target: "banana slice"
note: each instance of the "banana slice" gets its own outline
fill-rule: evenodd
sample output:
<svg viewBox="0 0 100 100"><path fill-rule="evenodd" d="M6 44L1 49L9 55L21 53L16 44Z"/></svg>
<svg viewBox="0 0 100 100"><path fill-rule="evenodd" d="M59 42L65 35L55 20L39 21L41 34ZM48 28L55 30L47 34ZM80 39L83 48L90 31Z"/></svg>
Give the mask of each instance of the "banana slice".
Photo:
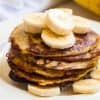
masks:
<svg viewBox="0 0 100 100"><path fill-rule="evenodd" d="M91 77L94 79L100 80L100 69L97 69L92 72L91 73Z"/></svg>
<svg viewBox="0 0 100 100"><path fill-rule="evenodd" d="M31 93L35 95L47 97L49 96L53 96L60 95L60 88L58 87L51 87L45 88L47 87L42 88L37 86L34 86L29 84L28 87L28 91Z"/></svg>
<svg viewBox="0 0 100 100"><path fill-rule="evenodd" d="M57 9L52 9L47 11L46 23L47 23L48 28L54 32L58 35L66 35L70 34L70 33L72 30L74 26L74 23L73 19L72 14L69 13L67 9L67 12L64 8L60 9L61 8Z"/></svg>
<svg viewBox="0 0 100 100"><path fill-rule="evenodd" d="M68 13L72 15L73 12L72 9L66 8L56 8L64 11L66 12L64 13Z"/></svg>
<svg viewBox="0 0 100 100"><path fill-rule="evenodd" d="M65 12L66 13L68 13L72 15L73 12L72 9L68 8L53 8L55 9L59 9ZM49 10L44 11L47 13Z"/></svg>
<svg viewBox="0 0 100 100"><path fill-rule="evenodd" d="M46 15L45 13L33 13L26 15L24 18L24 26L25 32L34 33L40 33L42 29L42 28L46 27L45 19Z"/></svg>
<svg viewBox="0 0 100 100"><path fill-rule="evenodd" d="M90 24L89 20L79 16L73 16L74 21L75 25L74 29L73 27L73 32L75 32L77 34L84 34L90 31Z"/></svg>
<svg viewBox="0 0 100 100"><path fill-rule="evenodd" d="M61 36L57 35L48 29L44 29L42 32L41 37L45 44L52 48L62 49L69 48L73 46L75 42L75 38L72 32L71 31L69 35Z"/></svg>
<svg viewBox="0 0 100 100"><path fill-rule="evenodd" d="M93 79L87 79L83 80L80 80L74 83L73 86L73 91L76 93L81 93L85 94L94 93L100 91L100 81Z"/></svg>

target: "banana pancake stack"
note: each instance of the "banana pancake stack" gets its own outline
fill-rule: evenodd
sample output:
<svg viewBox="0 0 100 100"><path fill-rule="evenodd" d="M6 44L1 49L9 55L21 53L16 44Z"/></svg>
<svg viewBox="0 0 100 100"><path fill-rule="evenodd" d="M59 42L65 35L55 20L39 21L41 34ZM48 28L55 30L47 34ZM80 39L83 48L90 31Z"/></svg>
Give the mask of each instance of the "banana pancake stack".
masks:
<svg viewBox="0 0 100 100"><path fill-rule="evenodd" d="M91 72L96 66L100 52L100 48L99 37L95 32L91 30L89 20L86 19L79 16L76 16L72 15L72 11L71 9L59 8L54 8L56 9L51 9L46 11L43 13L36 13L28 14L28 15L24 17L24 22L16 27L13 31L10 37L11 46L10 50L8 54L8 63L11 69L9 76L13 79L13 80L21 82L25 82L29 84L33 84L35 86L42 87L46 87L59 86L64 83L74 82L78 80L87 76L87 74Z"/></svg>

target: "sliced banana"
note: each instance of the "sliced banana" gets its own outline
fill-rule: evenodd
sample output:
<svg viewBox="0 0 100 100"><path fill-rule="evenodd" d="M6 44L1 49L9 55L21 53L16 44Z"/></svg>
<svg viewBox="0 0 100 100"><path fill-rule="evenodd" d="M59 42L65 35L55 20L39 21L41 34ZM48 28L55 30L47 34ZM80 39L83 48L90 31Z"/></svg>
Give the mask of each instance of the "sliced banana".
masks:
<svg viewBox="0 0 100 100"><path fill-rule="evenodd" d="M73 86L73 91L76 93L81 93L85 94L94 93L100 91L100 81L93 79L87 79L83 80L80 80L74 83Z"/></svg>
<svg viewBox="0 0 100 100"><path fill-rule="evenodd" d="M42 28L46 27L46 23L45 20L46 14L44 13L33 13L26 15L24 18L24 28L26 32L33 33L40 33L42 29Z"/></svg>
<svg viewBox="0 0 100 100"><path fill-rule="evenodd" d="M89 20L79 16L73 16L75 27L74 25L73 32L75 32L77 34L84 34L90 31L90 24Z"/></svg>
<svg viewBox="0 0 100 100"><path fill-rule="evenodd" d="M72 32L71 31L69 35L61 36L57 35L48 29L44 29L42 32L41 37L44 43L50 47L53 48L62 49L69 48L73 46L75 42L76 41L74 36Z"/></svg>
<svg viewBox="0 0 100 100"><path fill-rule="evenodd" d="M72 30L74 26L74 22L73 19L72 14L69 13L67 9L67 11L63 8L61 9L54 9L48 10L46 19L46 23L49 29L56 33L58 35L66 35L70 34L70 33Z"/></svg>
<svg viewBox="0 0 100 100"><path fill-rule="evenodd" d="M46 87L43 88L29 84L28 87L28 91L33 94L35 95L47 97L49 96L53 96L60 95L60 88L58 87L50 87L46 88Z"/></svg>
<svg viewBox="0 0 100 100"><path fill-rule="evenodd" d="M72 9L66 8L56 8L64 11L66 12L64 13L68 12L66 13L72 14L73 13Z"/></svg>
<svg viewBox="0 0 100 100"><path fill-rule="evenodd" d="M100 69L97 69L92 72L91 73L91 77L94 79L100 80Z"/></svg>
<svg viewBox="0 0 100 100"><path fill-rule="evenodd" d="M65 12L65 13L68 12L66 13L72 14L73 13L72 9L68 8L53 8L55 9L59 9ZM49 10L44 11L47 13Z"/></svg>

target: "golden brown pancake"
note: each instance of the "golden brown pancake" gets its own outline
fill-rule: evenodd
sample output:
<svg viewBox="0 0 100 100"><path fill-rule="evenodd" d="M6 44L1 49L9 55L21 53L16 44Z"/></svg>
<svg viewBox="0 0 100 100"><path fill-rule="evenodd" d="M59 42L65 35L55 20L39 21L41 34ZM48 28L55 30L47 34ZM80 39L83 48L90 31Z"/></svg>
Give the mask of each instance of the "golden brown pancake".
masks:
<svg viewBox="0 0 100 100"><path fill-rule="evenodd" d="M16 58L11 59L13 60L9 59L8 60L9 65L10 65L14 64L12 65L19 68L19 69L29 73L36 73L43 76L51 78L58 77L62 77L68 75L73 75L73 73L80 72L89 68L91 68L95 66L96 66L97 61L96 58L93 62L93 60L89 62L84 62L84 67L85 68L80 69L82 68L78 69L76 68L75 70L75 68L67 70L56 70L52 69L54 70L50 69L44 68L44 66L42 66L40 67L35 64L28 63L24 61L22 60L24 59ZM80 64L81 68L83 65L81 64ZM73 66L71 67L73 67L77 66L75 65ZM57 68L59 66L58 64Z"/></svg>
<svg viewBox="0 0 100 100"><path fill-rule="evenodd" d="M69 62L81 61L88 60L98 56L100 56L100 43L99 41L97 47L86 53L74 56L60 57L48 57L50 58L49 59L53 60L62 61L71 61ZM48 58L47 58L47 59L48 59Z"/></svg>
<svg viewBox="0 0 100 100"><path fill-rule="evenodd" d="M17 77L11 70L9 73L9 76L12 80L23 84L24 83L25 84L30 83L28 81L22 78Z"/></svg>
<svg viewBox="0 0 100 100"><path fill-rule="evenodd" d="M36 57L32 55L28 54L23 54L15 49L13 48L10 49L9 54L8 53L9 58L16 57L17 56L18 58L18 56L23 59L27 62L33 63L37 61L38 58L40 58L44 60L42 61L48 62L49 60L60 61L70 62L83 61L92 59L100 55L100 41L97 46L97 47L90 51L86 53L74 56L70 56L60 57L45 57L47 58L42 57Z"/></svg>
<svg viewBox="0 0 100 100"><path fill-rule="evenodd" d="M80 69L84 69L90 67L90 65L92 65L96 63L98 58L96 58L89 60L81 61L73 62L59 61L52 60L39 58L33 57L35 58L30 59L27 57L22 57L19 55L13 56L11 59L11 56L10 58L8 54L8 58L15 62L20 63L18 62L23 62L22 66L24 63L30 63L34 65L36 65L43 68L55 70L71 70Z"/></svg>
<svg viewBox="0 0 100 100"><path fill-rule="evenodd" d="M34 74L35 73L31 74L27 73L23 71L19 70L15 68L16 69L12 69L12 71L17 77L22 78L30 82L36 83L41 86L45 86L50 85L59 84L67 82L71 82L79 80L79 79L84 77L85 75L91 71L93 70L91 69L89 69L85 71L75 74L72 76L67 76L63 78L56 78L52 79L46 78L40 75Z"/></svg>
<svg viewBox="0 0 100 100"><path fill-rule="evenodd" d="M25 33L23 30L23 25L20 25L16 27L17 28L13 30L15 31L13 31L10 39L11 39L12 45L14 48L19 49L22 53L31 54L35 56L49 57L64 56L69 56L82 54L88 52L90 50L91 50L97 46L98 36L97 34L92 31L84 35L75 35L76 39L76 41L75 45L70 48L61 50L57 49L50 48L43 43L42 40L39 35L41 34L31 35L28 34L30 33Z"/></svg>

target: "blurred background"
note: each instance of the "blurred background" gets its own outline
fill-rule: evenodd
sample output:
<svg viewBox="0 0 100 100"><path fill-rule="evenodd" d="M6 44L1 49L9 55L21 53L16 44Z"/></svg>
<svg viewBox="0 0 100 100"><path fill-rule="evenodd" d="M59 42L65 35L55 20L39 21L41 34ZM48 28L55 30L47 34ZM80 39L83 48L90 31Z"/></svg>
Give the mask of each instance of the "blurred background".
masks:
<svg viewBox="0 0 100 100"><path fill-rule="evenodd" d="M43 11L49 8L56 7L65 7L73 9L73 10L76 15L78 15L89 18L90 19L97 20L95 21L100 21L100 0L0 0L0 21L3 21L8 19L15 18L19 17L27 13L32 12L36 12Z"/></svg>

